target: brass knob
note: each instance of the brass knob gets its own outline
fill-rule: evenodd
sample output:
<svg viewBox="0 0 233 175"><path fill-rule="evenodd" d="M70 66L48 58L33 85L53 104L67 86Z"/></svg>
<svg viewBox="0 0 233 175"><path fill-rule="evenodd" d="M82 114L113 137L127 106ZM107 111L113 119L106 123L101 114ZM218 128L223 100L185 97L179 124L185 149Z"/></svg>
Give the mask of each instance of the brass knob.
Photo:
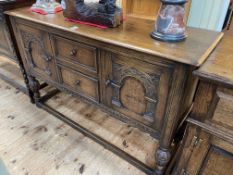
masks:
<svg viewBox="0 0 233 175"><path fill-rule="evenodd" d="M111 84L111 80L108 79L105 83L106 85L107 86Z"/></svg>
<svg viewBox="0 0 233 175"><path fill-rule="evenodd" d="M77 50L76 49L72 49L70 52L70 56L76 56L77 54Z"/></svg>
<svg viewBox="0 0 233 175"><path fill-rule="evenodd" d="M78 87L81 83L81 81L79 80L78 81L77 79L76 84Z"/></svg>

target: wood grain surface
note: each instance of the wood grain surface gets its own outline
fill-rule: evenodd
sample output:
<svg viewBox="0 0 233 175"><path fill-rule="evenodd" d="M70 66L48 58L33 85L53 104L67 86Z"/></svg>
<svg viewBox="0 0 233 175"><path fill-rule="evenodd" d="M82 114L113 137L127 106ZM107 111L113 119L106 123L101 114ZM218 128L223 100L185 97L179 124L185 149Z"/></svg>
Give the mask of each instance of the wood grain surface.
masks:
<svg viewBox="0 0 233 175"><path fill-rule="evenodd" d="M10 78L20 85L25 87L25 85L22 75L18 66L15 62L13 62L7 58L2 56L0 56L0 74Z"/></svg>
<svg viewBox="0 0 233 175"><path fill-rule="evenodd" d="M11 175L24 175L28 174L39 175L65 175L78 175L82 174L87 175L133 175L145 175L143 173L120 158L84 136L59 120L45 112L37 108L29 102L28 97L0 80L0 136L0 157L4 162L8 170ZM110 117L99 109L96 108L66 94L61 94L54 97L55 98L48 102L58 110L68 115L73 119L104 138L108 140L130 154L141 160L151 167L155 167L154 156L157 145L157 142L147 134L141 132Z"/></svg>
<svg viewBox="0 0 233 175"><path fill-rule="evenodd" d="M195 74L202 78L208 79L211 80L228 85L233 86L233 48L232 46L233 38L232 34L228 33L226 33L222 41L210 56L206 62L199 70L195 72Z"/></svg>
<svg viewBox="0 0 233 175"><path fill-rule="evenodd" d="M35 21L39 23L43 24L47 26L55 27L64 31L68 31L74 33L78 35L83 36L110 44L116 45L124 47L157 56L174 61L192 65L196 66L200 66L206 59L222 37L224 34L216 32L206 30L191 28L187 28L189 37L183 42L175 43L169 43L157 41L151 38L150 35L154 28L154 21L128 17L120 27L112 29L101 29L84 25L77 24L65 21L65 19L62 13L51 15L39 15L30 11L28 7L18 9L6 12L8 15L26 19L30 21Z"/></svg>

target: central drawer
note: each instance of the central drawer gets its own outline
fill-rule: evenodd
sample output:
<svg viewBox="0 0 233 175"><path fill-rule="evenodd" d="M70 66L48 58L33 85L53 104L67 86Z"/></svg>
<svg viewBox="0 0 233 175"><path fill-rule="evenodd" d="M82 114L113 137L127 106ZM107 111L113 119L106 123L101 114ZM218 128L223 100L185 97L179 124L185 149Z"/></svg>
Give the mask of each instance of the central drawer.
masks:
<svg viewBox="0 0 233 175"><path fill-rule="evenodd" d="M58 69L60 82L66 89L70 90L75 93L90 99L95 101L98 102L99 100L99 83L98 79L88 76L79 72L66 67L61 65L58 65Z"/></svg>
<svg viewBox="0 0 233 175"><path fill-rule="evenodd" d="M52 35L52 43L54 54L58 61L65 62L66 64L70 64L71 66L76 67L81 71L84 72L88 71L93 73L97 73L97 49L94 47L71 40L54 35Z"/></svg>

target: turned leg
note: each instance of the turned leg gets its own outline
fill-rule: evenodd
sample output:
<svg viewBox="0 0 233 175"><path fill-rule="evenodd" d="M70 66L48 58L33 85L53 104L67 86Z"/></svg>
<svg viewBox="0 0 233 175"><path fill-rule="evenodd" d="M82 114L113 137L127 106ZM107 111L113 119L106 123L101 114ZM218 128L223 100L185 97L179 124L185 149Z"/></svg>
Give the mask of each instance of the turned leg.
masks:
<svg viewBox="0 0 233 175"><path fill-rule="evenodd" d="M29 76L29 85L30 89L33 93L33 98L35 102L35 103L39 102L40 98L40 91L39 93L40 88L40 84L39 82L35 77Z"/></svg>
<svg viewBox="0 0 233 175"><path fill-rule="evenodd" d="M23 65L22 60L18 59L18 64L20 68L21 73L22 73L25 84L28 92L28 95L30 99L31 103L35 103L33 96L33 93L31 89L30 88L29 83L29 79L28 79L26 71Z"/></svg>
<svg viewBox="0 0 233 175"><path fill-rule="evenodd" d="M157 166L155 170L155 175L163 175L167 166L169 161L170 161L171 157L171 154L169 150L168 149L164 149L160 147L159 148L156 152L156 158Z"/></svg>

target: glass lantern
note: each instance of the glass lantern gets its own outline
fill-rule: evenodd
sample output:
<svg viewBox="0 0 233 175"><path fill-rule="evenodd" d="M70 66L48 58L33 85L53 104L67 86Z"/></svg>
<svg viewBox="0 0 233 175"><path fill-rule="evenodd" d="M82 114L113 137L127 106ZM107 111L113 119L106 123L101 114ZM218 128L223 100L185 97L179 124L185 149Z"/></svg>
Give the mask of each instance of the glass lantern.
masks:
<svg viewBox="0 0 233 175"><path fill-rule="evenodd" d="M185 3L188 1L184 0L161 0L161 5L157 18L154 31L150 35L155 39L165 41L171 41L175 42L176 41L180 41L184 40L187 36L186 31L185 9Z"/></svg>

